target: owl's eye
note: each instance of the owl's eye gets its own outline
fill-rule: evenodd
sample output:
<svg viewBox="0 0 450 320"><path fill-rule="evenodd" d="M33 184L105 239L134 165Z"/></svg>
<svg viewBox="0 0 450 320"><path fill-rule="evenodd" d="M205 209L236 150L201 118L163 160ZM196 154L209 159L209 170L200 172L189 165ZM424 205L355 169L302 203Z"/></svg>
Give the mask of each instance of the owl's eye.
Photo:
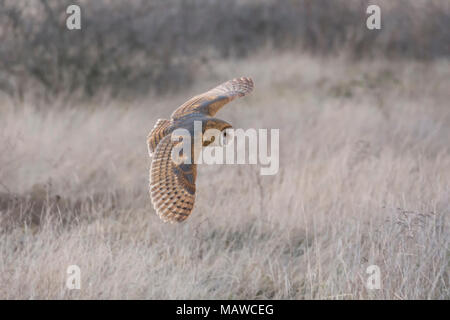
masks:
<svg viewBox="0 0 450 320"><path fill-rule="evenodd" d="M220 142L222 147L223 146L228 145L232 139L232 135L227 133L227 131L225 130L221 132L221 137Z"/></svg>

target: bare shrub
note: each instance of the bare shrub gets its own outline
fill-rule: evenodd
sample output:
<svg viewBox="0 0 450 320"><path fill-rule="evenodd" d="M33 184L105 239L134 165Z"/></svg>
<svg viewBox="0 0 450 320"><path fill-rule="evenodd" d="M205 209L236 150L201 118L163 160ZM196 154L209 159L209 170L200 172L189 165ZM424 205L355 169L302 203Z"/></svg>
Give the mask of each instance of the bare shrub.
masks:
<svg viewBox="0 0 450 320"><path fill-rule="evenodd" d="M90 96L106 91L113 95L144 93L149 90L160 93L188 86L201 68L210 68L208 61L213 58L232 58L248 56L267 46L275 50L305 50L318 54L329 55L343 50L351 53L356 58L384 55L391 57L429 59L449 56L450 30L450 12L447 0L423 1L378 1L382 9L382 30L370 31L365 26L367 0L340 1L310 0L257 1L155 0L109 1L105 0L89 1L80 0L76 2L82 9L82 31L70 31L65 28L66 7L74 1L50 1L0 0L0 90L21 97L32 88L45 98L60 94Z"/></svg>

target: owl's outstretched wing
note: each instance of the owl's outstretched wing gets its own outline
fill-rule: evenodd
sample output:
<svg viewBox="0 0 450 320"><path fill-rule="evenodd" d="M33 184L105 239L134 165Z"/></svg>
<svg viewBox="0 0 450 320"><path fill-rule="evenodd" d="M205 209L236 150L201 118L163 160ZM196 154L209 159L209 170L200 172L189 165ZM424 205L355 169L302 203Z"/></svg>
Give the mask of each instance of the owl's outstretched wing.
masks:
<svg viewBox="0 0 450 320"><path fill-rule="evenodd" d="M193 113L201 113L210 116L214 116L221 107L238 97L244 96L253 90L253 82L251 78L241 77L243 78L237 78L228 81L206 92L192 98L175 110L171 117L175 120L183 116Z"/></svg>
<svg viewBox="0 0 450 320"><path fill-rule="evenodd" d="M172 151L175 145L181 142L172 142L171 135L167 135L158 143L152 160L150 172L150 193L153 205L157 213L162 220L173 222L175 221L180 222L186 219L190 214L194 206L195 196L196 164L186 164L182 163L178 165L172 160Z"/></svg>
<svg viewBox="0 0 450 320"><path fill-rule="evenodd" d="M170 121L165 119L158 119L155 125L147 137L147 143L149 155L151 157L156 148L159 142L160 141L168 134L167 130L170 125Z"/></svg>

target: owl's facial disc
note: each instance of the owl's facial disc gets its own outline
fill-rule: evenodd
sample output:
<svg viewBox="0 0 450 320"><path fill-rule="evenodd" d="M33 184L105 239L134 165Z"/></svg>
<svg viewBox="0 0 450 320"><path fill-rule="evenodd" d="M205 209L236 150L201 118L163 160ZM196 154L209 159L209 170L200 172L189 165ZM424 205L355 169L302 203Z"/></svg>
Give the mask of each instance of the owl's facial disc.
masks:
<svg viewBox="0 0 450 320"><path fill-rule="evenodd" d="M226 130L231 128L231 125L227 123L215 123L215 127L205 130L205 131L203 135L203 146L213 145L216 146L223 146L227 144L228 144L230 135L232 136L231 130Z"/></svg>
<svg viewBox="0 0 450 320"><path fill-rule="evenodd" d="M223 138L229 134L228 132L225 134L226 129L233 128L230 124L220 119L213 118L215 119L209 119L204 122L203 130L203 146L207 146L212 144L218 146L223 146L224 139Z"/></svg>

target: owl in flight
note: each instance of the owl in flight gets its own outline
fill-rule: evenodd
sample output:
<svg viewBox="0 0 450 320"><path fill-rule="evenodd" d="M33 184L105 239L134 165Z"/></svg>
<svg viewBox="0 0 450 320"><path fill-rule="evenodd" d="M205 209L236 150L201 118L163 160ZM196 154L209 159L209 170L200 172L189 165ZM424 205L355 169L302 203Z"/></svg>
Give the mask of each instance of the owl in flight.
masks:
<svg viewBox="0 0 450 320"><path fill-rule="evenodd" d="M193 150L194 142L194 121L202 121L202 133L209 129L216 129L225 133L226 128L231 128L231 124L213 117L224 105L238 97L244 96L253 90L253 80L243 77L230 80L206 92L191 98L172 113L170 120L164 119L159 119L147 137L147 143L150 157L152 158L150 172L150 194L153 205L160 218L166 222L180 222L186 219L193 210L196 188L195 183L196 179L197 167L194 159L191 164L183 163L177 164L172 159L172 150L180 141L172 141L171 133L175 130L181 128L189 131L192 141L191 145ZM214 136L209 140L202 139L202 145L206 146L213 142ZM192 160L194 154L191 149Z"/></svg>

